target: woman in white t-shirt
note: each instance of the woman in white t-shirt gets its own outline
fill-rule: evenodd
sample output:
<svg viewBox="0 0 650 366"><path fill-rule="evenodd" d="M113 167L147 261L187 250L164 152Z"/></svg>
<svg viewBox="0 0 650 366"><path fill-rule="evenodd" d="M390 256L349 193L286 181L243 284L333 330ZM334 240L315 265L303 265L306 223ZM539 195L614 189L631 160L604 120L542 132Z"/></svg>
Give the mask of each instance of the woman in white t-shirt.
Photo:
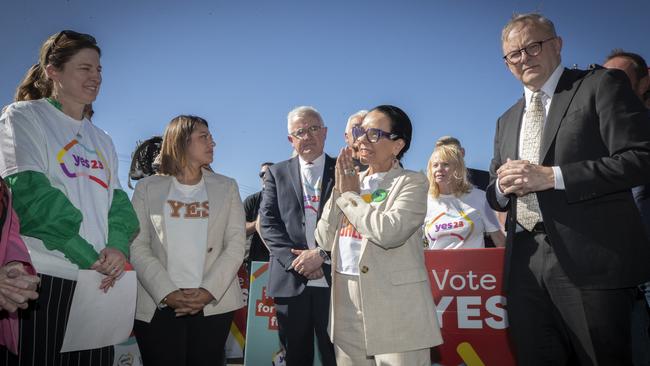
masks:
<svg viewBox="0 0 650 366"><path fill-rule="evenodd" d="M235 310L244 306L237 273L243 261L245 249L245 216L236 182L232 179L212 172L209 166L213 159L214 142L206 121L199 117L182 115L173 119L164 132L157 174L140 180L136 186L132 200L142 229L132 243L131 260L138 276L138 295L134 330L145 365L178 366L223 365L225 343Z"/></svg>
<svg viewBox="0 0 650 366"><path fill-rule="evenodd" d="M114 354L112 346L89 350L60 353L79 269L95 270L103 275L101 287L105 292L123 273L129 250L129 241L138 229L138 222L130 202L117 177L118 159L110 136L90 121L92 102L97 98L102 80L99 48L91 35L65 30L49 37L41 47L38 63L32 66L17 90L16 101L3 110L0 120L0 173L12 190L14 208L20 219L20 232L30 254L33 265L41 279L39 298L20 314L19 358L13 355L4 355L5 349L0 348L0 360L7 360L7 365L113 365Z"/></svg>
<svg viewBox="0 0 650 366"><path fill-rule="evenodd" d="M485 248L484 234L488 233L497 247L502 247L505 243L505 238L501 230L495 213L489 206L485 197L485 192L471 185L467 177L467 171L461 150L456 145L444 145L436 148L430 157L427 168L427 175L430 184L427 202L427 212L424 224L424 236L429 249L454 249Z"/></svg>

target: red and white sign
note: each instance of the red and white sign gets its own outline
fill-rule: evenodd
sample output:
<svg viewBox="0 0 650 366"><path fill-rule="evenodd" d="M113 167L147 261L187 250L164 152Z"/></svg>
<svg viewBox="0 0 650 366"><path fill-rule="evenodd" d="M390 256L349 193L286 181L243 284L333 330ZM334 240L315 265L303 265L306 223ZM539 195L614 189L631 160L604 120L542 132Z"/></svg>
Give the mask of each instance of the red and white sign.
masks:
<svg viewBox="0 0 650 366"><path fill-rule="evenodd" d="M425 250L425 259L444 343L432 352L432 362L446 366L455 366L463 364L470 366L495 365L503 366L516 365L508 341L506 331L508 324L505 307L506 299L502 292L502 280L504 248L489 248L485 249Z"/></svg>

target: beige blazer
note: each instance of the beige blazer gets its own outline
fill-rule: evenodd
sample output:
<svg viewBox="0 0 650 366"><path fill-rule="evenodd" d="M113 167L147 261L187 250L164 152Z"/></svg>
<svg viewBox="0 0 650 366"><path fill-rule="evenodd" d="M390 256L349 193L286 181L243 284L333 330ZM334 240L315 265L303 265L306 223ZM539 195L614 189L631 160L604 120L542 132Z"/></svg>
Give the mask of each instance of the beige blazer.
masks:
<svg viewBox="0 0 650 366"><path fill-rule="evenodd" d="M210 292L215 299L204 307L204 315L220 314L240 308L244 303L237 273L243 261L245 249L245 215L235 180L203 169L204 180L206 185L210 208L208 228L208 236L203 278L200 287ZM159 303L170 293L178 289L171 279L167 271L167 244L164 227L164 205L172 183L171 176L152 176L139 181L132 198L132 202L140 223L140 231L132 243L130 250L130 260L137 274L138 284L136 319L146 322L150 322Z"/></svg>
<svg viewBox="0 0 650 366"><path fill-rule="evenodd" d="M380 202L366 203L357 193L347 192L341 194L335 191L325 207L316 231L316 240L327 251L332 251L332 271L336 272L338 252L338 232L342 216L346 216L350 222L363 237L359 262L360 273L359 280L367 354L371 355L402 352L432 347L442 342L424 259L421 227L426 213L428 183L425 175L395 166L386 175L379 188L387 191L386 199ZM336 342L333 336L335 327L333 313L336 301L333 289L330 310L330 338Z"/></svg>

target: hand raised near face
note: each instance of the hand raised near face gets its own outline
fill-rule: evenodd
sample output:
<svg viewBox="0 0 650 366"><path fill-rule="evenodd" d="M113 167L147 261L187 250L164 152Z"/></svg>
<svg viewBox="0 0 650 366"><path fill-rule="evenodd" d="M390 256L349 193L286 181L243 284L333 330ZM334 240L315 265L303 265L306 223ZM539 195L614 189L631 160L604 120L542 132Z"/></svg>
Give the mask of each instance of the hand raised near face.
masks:
<svg viewBox="0 0 650 366"><path fill-rule="evenodd" d="M335 171L335 189L341 193L352 191L353 192L360 193L360 187L358 173L352 158L353 152L351 148L346 147L341 150L337 159Z"/></svg>

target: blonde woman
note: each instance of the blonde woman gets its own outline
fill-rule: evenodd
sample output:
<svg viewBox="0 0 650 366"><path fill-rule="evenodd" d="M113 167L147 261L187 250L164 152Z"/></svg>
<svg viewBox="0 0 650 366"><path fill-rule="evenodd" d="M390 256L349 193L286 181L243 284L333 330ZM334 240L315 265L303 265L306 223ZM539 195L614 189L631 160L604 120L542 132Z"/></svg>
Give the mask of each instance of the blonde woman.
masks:
<svg viewBox="0 0 650 366"><path fill-rule="evenodd" d="M430 157L427 168L427 176L430 184L427 202L427 213L424 224L424 235L429 249L452 249L485 248L484 234L488 233L497 247L504 247L505 239L494 212L489 206L485 196L485 192L471 185L468 180L468 176L461 149L454 145L443 145L436 148Z"/></svg>
<svg viewBox="0 0 650 366"><path fill-rule="evenodd" d="M236 182L232 179L212 172L209 166L213 159L214 142L208 128L207 121L199 117L182 115L173 119L164 131L158 174L140 180L136 186L132 201L142 229L132 244L131 259L139 280L136 319L134 330L145 365L157 366L166 365L180 366L221 365L224 357L224 346L235 310L243 306L242 294L236 274L243 261L245 248L244 213Z"/></svg>

